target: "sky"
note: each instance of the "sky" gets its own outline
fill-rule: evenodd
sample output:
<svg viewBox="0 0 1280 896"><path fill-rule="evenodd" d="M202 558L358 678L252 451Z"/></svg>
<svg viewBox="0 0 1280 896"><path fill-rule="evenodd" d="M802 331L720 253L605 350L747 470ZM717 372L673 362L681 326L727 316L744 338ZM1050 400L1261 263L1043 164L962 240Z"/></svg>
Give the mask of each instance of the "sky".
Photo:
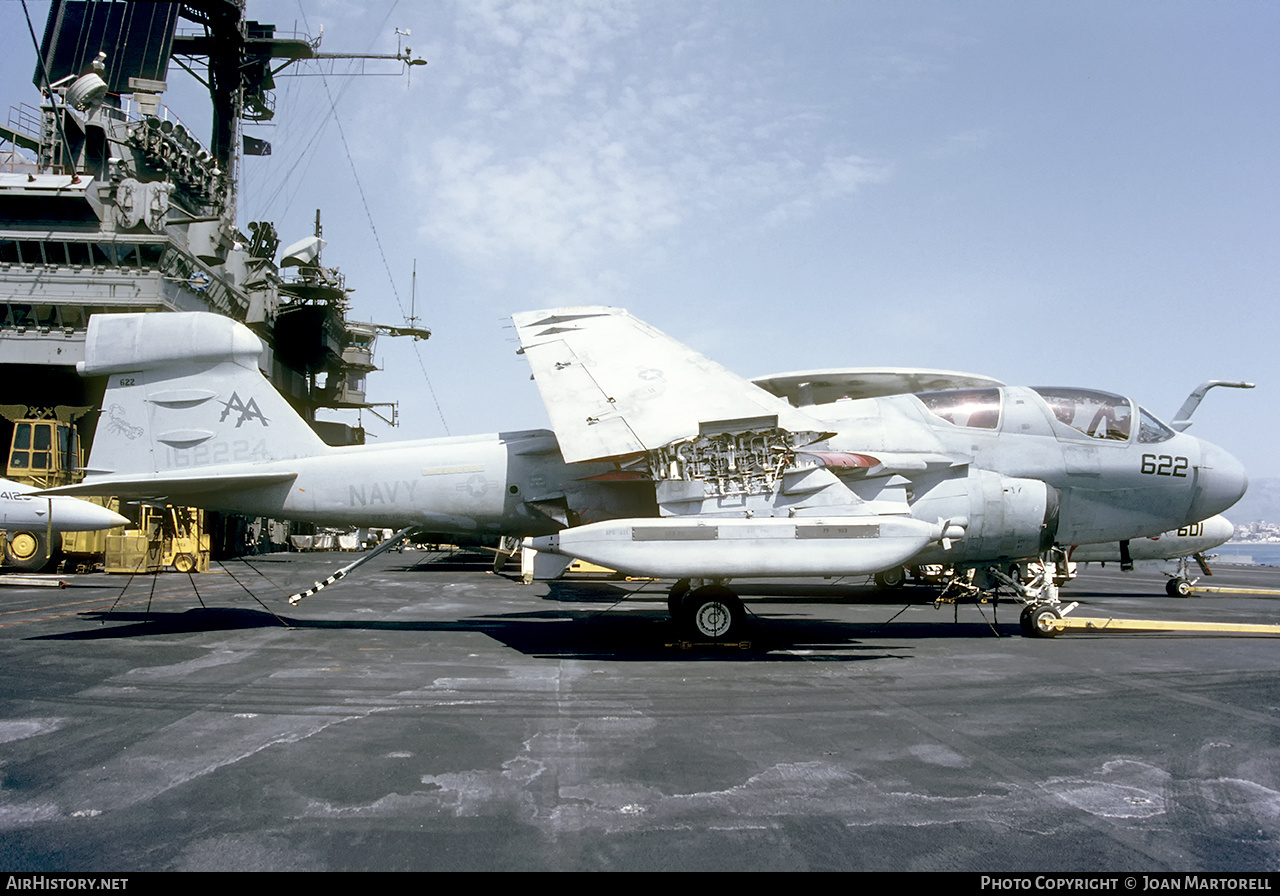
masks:
<svg viewBox="0 0 1280 896"><path fill-rule="evenodd" d="M328 245L323 256L354 288L351 318L395 324L413 312L434 334L427 342L381 337L370 398L400 403L396 430L365 414L370 439L392 440L543 427L547 419L507 319L515 311L583 304L619 305L744 376L843 366L924 367L976 372L1019 385L1080 385L1128 395L1166 420L1204 379L1252 380L1257 389L1211 391L1189 431L1237 454L1254 478L1280 476L1280 353L1275 349L1280 297L1280 6L1268 0L1077 2L851 2L847 0L578 2L574 0L423 2L248 2L250 18L323 36L322 51L394 53L398 38L429 64L386 77L279 77L276 121L244 130L273 144L273 155L243 159L239 221L272 220L285 244L310 234L319 208ZM34 103L33 56L20 3L0 0L1 76L9 104ZM197 85L175 70L165 100L199 134L209 115ZM48 4L29 2L39 35Z"/></svg>

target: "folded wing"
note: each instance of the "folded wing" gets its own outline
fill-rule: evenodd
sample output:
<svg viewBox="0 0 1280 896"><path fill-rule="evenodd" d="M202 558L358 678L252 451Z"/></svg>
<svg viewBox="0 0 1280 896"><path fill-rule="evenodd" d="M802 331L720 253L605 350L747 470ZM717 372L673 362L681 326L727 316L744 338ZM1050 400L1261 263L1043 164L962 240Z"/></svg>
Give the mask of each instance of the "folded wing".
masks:
<svg viewBox="0 0 1280 896"><path fill-rule="evenodd" d="M513 317L522 350L528 359L566 462L623 457L647 452L698 435L708 422L755 420L790 432L821 431L822 424L778 397L767 392L620 309L594 306L517 313Z"/></svg>
<svg viewBox="0 0 1280 896"><path fill-rule="evenodd" d="M512 317L566 461L613 460L618 473L652 481L658 516L607 520L571 527L531 543L537 550L586 559L627 573L722 580L743 575L847 575L877 572L901 565L935 543L945 548L966 530L946 517L915 519L907 496L912 476L926 476L961 493L969 477L966 461L930 449L927 439L906 440L914 450L886 451L884 443L865 453L857 444L857 432L833 447L831 425L819 409L794 407L787 387L773 395L617 308L582 307L520 313ZM852 380L843 375L833 378L832 388L845 389ZM895 387L904 380L900 372L893 377ZM815 379L803 373L801 386Z"/></svg>

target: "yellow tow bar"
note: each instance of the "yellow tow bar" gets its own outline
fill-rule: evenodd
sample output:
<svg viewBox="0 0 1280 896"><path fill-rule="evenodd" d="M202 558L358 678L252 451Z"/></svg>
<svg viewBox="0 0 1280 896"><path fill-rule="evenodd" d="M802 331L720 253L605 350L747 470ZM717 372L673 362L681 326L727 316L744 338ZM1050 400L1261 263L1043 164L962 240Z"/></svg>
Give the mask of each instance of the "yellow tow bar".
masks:
<svg viewBox="0 0 1280 896"><path fill-rule="evenodd" d="M1268 588L1249 588L1222 586L1203 586L1195 585L1190 587L1190 593L1205 594L1224 594L1280 596L1280 589Z"/></svg>
<svg viewBox="0 0 1280 896"><path fill-rule="evenodd" d="M1039 624L1044 634L1049 634L1042 629L1052 626L1057 632L1065 630L1104 631L1163 631L1220 632L1280 635L1280 625L1234 623L1188 622L1162 620L1144 620L1115 618L1066 616L1057 618L1041 618Z"/></svg>

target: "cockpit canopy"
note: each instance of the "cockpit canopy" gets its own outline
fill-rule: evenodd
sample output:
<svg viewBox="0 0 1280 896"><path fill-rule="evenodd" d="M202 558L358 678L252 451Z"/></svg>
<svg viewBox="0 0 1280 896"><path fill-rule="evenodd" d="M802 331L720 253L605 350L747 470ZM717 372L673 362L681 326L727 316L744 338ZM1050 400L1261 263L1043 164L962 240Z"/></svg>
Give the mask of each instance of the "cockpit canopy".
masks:
<svg viewBox="0 0 1280 896"><path fill-rule="evenodd" d="M944 420L957 426L993 430L999 428L1001 404L1001 390L997 388L975 388L916 393L916 397L922 401L930 412Z"/></svg>
<svg viewBox="0 0 1280 896"><path fill-rule="evenodd" d="M1137 418L1137 441L1141 443L1162 442L1173 437L1175 432L1147 411L1122 396L1100 391L1068 387L1034 387L1033 391L1043 399L1056 420L1061 424L1060 435L1114 442L1129 442L1133 436L1135 411ZM932 414L956 426L995 431L1000 426L1003 390L999 388L969 388L916 393L917 397Z"/></svg>
<svg viewBox="0 0 1280 896"><path fill-rule="evenodd" d="M1034 387L1033 390L1043 398L1058 421L1086 436L1096 439L1128 442L1131 432L1132 405L1128 399L1108 393L1083 389Z"/></svg>
<svg viewBox="0 0 1280 896"><path fill-rule="evenodd" d="M1172 430L1144 408L1121 396L1093 390L1056 387L1034 387L1033 390L1043 398L1058 421L1089 438L1113 441L1128 442L1132 435L1133 409L1137 409L1138 423L1137 442L1142 443L1154 443L1166 441L1176 435Z"/></svg>

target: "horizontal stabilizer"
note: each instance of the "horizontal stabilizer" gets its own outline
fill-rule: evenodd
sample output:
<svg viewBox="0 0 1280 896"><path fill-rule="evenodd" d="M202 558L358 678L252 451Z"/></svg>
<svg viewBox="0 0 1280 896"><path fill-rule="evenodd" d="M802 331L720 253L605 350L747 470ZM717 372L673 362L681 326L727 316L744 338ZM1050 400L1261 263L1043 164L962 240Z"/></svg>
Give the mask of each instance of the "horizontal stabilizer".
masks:
<svg viewBox="0 0 1280 896"><path fill-rule="evenodd" d="M823 431L823 424L620 309L594 306L518 313L513 318L523 352L528 359L566 462L622 457L646 452L699 434L702 422L774 418L778 427L789 432Z"/></svg>
<svg viewBox="0 0 1280 896"><path fill-rule="evenodd" d="M85 359L77 365L82 375L90 376L172 368L182 370L207 369L226 361L256 373L258 360L263 348L262 341L247 328L219 315L193 312L181 314L134 314L94 315L90 320ZM196 403L217 394L206 389L192 388L185 390L172 390L152 396L154 401L171 404Z"/></svg>
<svg viewBox="0 0 1280 896"><path fill-rule="evenodd" d="M128 498L156 498L160 497L179 498L185 495L205 494L217 491L234 491L292 482L297 474L293 472L276 472L206 475L201 474L179 475L170 472L144 476L97 476L80 483L46 490L43 494L58 494L104 496L116 496Z"/></svg>

